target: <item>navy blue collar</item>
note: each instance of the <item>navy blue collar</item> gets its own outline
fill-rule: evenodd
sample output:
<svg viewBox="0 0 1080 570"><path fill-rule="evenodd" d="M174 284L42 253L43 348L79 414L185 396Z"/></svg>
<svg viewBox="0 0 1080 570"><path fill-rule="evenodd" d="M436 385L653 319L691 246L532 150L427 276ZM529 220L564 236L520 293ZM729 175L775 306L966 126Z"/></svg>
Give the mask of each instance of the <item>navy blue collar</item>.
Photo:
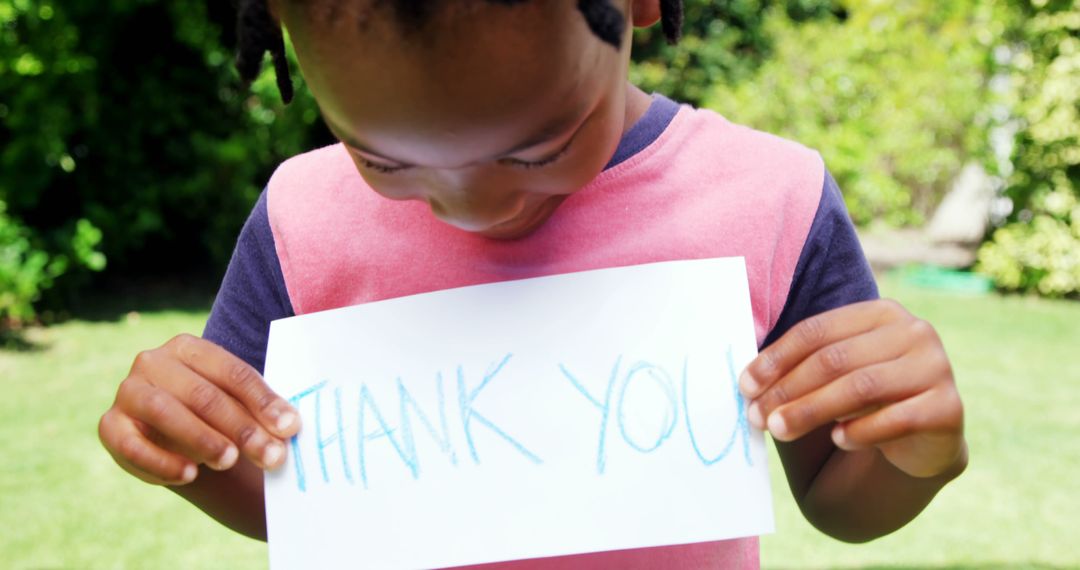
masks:
<svg viewBox="0 0 1080 570"><path fill-rule="evenodd" d="M654 93L650 105L647 110L622 137L614 154L606 166L605 170L613 167L630 158L648 146L660 136L670 123L679 110L679 104L660 94Z"/></svg>

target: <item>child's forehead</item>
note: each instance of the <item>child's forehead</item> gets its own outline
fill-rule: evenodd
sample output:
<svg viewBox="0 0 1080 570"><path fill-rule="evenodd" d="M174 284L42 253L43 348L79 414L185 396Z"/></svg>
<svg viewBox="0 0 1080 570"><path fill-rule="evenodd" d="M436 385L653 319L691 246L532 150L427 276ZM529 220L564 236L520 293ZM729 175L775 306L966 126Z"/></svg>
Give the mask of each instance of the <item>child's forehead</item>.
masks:
<svg viewBox="0 0 1080 570"><path fill-rule="evenodd" d="M622 55L594 38L570 2L525 2L518 6L499 6L480 1L476 9L445 17L442 28L423 41L412 41L409 36L375 26L365 29L337 24L320 29L313 23L297 23L286 17L286 25L290 27L304 76L326 114L348 120L349 116L374 115L389 117L404 114L427 120L437 129L440 117L450 114L471 115L525 114L538 104L549 110L564 100L572 106L574 95L599 88L597 78L619 68Z"/></svg>
<svg viewBox="0 0 1080 570"><path fill-rule="evenodd" d="M580 19L575 0L271 0L279 5L278 10L291 17L289 23L291 28L301 23L313 33L325 34L343 30L372 41L412 48L421 46L446 48L456 42L464 31L475 32L483 29L502 30L515 35L529 35L537 30L536 24L548 21L563 23L567 17L572 15ZM551 28L567 35L581 31L579 26L557 26Z"/></svg>
<svg viewBox="0 0 1080 570"><path fill-rule="evenodd" d="M480 75L458 81L442 81L401 74L371 80L370 87L353 91L343 82L330 82L314 88L326 121L342 140L360 142L354 146L404 163L438 165L459 165L506 152L535 135L548 134L555 136L578 124L605 94L607 86L613 83L598 73L571 76L533 72L517 74L486 69Z"/></svg>
<svg viewBox="0 0 1080 570"><path fill-rule="evenodd" d="M328 124L342 140L353 140L383 156L414 164L463 164L507 150L547 125L568 116L579 116L613 91L624 89L628 48L618 51L595 38L571 0L537 1L508 6L479 1L472 10L430 16L438 31L420 30L421 40L390 27L373 24L364 28L338 23L320 28L305 15L286 10L282 17L292 36L305 81L316 98Z"/></svg>
<svg viewBox="0 0 1080 570"><path fill-rule="evenodd" d="M571 3L559 1L527 1L508 6L485 1L469 2L471 9L446 9L429 14L425 23L413 28L389 15L358 14L370 0L356 0L357 9L347 0L336 19L321 23L305 15L290 17L307 11L303 3L295 10L286 10L285 22L293 39L305 77L316 82L344 73L371 81L391 75L402 82L421 83L456 83L485 78L486 71L498 70L499 74L519 76L553 71L565 74L586 63L603 45L597 41ZM456 0L433 0L440 4L457 4ZM367 24L356 25L356 18L364 19Z"/></svg>

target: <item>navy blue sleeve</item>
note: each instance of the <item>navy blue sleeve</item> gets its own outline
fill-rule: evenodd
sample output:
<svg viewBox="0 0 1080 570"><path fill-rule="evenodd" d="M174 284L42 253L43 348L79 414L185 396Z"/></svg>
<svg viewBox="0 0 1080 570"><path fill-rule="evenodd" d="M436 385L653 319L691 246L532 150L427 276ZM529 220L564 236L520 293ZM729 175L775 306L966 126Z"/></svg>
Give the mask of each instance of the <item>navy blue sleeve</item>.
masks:
<svg viewBox="0 0 1080 570"><path fill-rule="evenodd" d="M222 284L218 292L202 337L214 342L245 361L262 373L264 366L270 321L291 316L295 313L289 299L269 222L265 189L240 233L238 240Z"/></svg>
<svg viewBox="0 0 1080 570"><path fill-rule="evenodd" d="M817 211L795 269L788 297L777 323L765 338L762 349L779 338L796 323L822 312L857 302L879 298L878 290L870 267L863 253L838 187L830 173L826 172L822 194Z"/></svg>

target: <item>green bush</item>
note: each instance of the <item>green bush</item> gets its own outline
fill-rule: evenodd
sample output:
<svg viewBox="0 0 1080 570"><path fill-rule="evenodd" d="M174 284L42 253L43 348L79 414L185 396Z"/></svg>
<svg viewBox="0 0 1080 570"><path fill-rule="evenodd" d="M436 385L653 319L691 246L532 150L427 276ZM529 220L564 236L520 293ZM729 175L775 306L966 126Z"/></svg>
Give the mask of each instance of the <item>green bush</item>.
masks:
<svg viewBox="0 0 1080 570"><path fill-rule="evenodd" d="M994 69L991 53L1004 27L995 4L977 0L942 3L926 0L909 0L901 2L847 1L847 19L828 18L796 26L786 15L773 11L766 22L766 33L775 40L775 52L750 79L736 85L719 84L706 103L734 120L799 141L820 151L843 190L850 213L857 224L881 221L891 225L919 225L938 204L955 176L970 157L982 160L989 155L987 133L992 124L986 111L993 95L987 85Z"/></svg>
<svg viewBox="0 0 1080 570"><path fill-rule="evenodd" d="M631 80L644 90L661 92L680 101L700 106L708 99L714 85L718 83L736 83L746 78L771 53L772 41L764 26L767 9L773 6L783 9L786 16L796 21L810 20L842 13L842 9L835 0L746 0L728 1L706 0L684 0L684 38L676 45L667 45L659 25L635 31Z"/></svg>
<svg viewBox="0 0 1080 570"><path fill-rule="evenodd" d="M39 298L42 290L51 286L53 279L63 273L66 268L66 264L63 259L52 259L47 253L36 248L30 243L29 230L5 214L6 206L0 201L0 330L13 324L16 326L23 321L34 316L32 304Z"/></svg>
<svg viewBox="0 0 1080 570"><path fill-rule="evenodd" d="M1013 203L1013 212L1006 225L994 232L990 241L979 250L976 269L991 277L1003 289L1059 296L1080 295L1080 178L1080 2L1059 0L1022 3L1014 15L1020 38L1011 61L1012 95L1019 125L1013 156L1014 170L1006 193Z"/></svg>
<svg viewBox="0 0 1080 570"><path fill-rule="evenodd" d="M1073 224L1045 215L1039 215L1030 223L1013 223L994 231L993 238L979 250L978 270L993 278L997 286L1011 291L1033 291L1049 297L1062 297L1080 291L1080 224Z"/></svg>
<svg viewBox="0 0 1080 570"><path fill-rule="evenodd" d="M299 89L295 103L285 110L270 80L259 80L250 92L238 82L232 63L233 6L228 2L125 0L55 2L51 0L0 0L0 199L8 204L8 215L22 222L43 250L54 256L69 247L68 235L81 218L102 231L101 253L108 257L112 272L181 271L220 267L226 261L243 220L276 162L318 144L318 113L308 91Z"/></svg>
<svg viewBox="0 0 1080 570"><path fill-rule="evenodd" d="M96 249L102 236L100 231L85 219L78 220L72 231L68 233L68 253L56 254L48 253L35 244L30 230L16 220L7 215L5 202L0 201L0 330L19 326L35 317L34 304L49 287L70 268L72 259L76 265L98 272L105 267L105 257Z"/></svg>

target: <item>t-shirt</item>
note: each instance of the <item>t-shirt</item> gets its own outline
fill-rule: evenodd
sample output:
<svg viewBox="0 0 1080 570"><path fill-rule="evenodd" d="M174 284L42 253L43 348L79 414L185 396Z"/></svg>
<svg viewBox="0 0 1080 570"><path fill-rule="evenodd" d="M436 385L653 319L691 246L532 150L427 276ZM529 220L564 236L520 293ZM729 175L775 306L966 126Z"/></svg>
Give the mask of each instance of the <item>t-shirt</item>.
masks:
<svg viewBox="0 0 1080 570"><path fill-rule="evenodd" d="M528 236L513 240L494 240L464 232L435 219L424 203L387 200L367 187L342 145L333 145L289 159L278 168L242 230L203 335L262 371L270 321L300 314L455 287L586 270L680 259L743 256L746 261L756 339L762 349L799 321L829 309L878 297L877 288L837 188L818 154L795 143L732 123L714 112L692 108L656 94L645 114L625 133L608 165L592 182L565 200L545 224ZM760 565L756 537L723 541L502 563L500 567L617 568L676 567L755 568Z"/></svg>

